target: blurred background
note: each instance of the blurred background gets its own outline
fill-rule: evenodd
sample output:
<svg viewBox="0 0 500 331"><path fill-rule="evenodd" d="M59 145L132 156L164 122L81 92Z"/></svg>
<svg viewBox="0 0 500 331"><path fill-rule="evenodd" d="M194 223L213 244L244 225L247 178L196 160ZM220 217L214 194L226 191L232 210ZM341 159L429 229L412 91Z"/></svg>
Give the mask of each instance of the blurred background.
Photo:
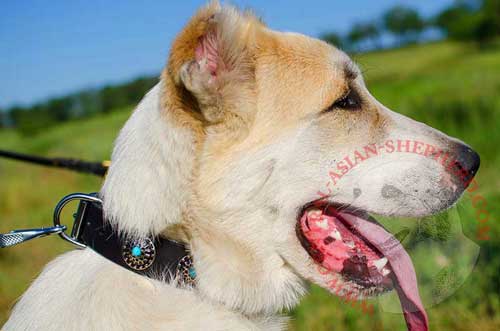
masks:
<svg viewBox="0 0 500 331"><path fill-rule="evenodd" d="M445 0L400 1L396 0L308 1L260 1L242 0L231 2L243 8L252 8L271 28L302 33L321 38L347 51L362 68L369 88L374 96L388 107L437 128L470 144L481 156L481 166L474 191L467 192L457 205L449 211L431 219L418 220L413 227L396 229L406 247L417 247L419 242L432 241L427 250L415 249L411 251L428 310L432 330L500 330L500 225L497 221L500 211L499 145L500 141L500 0L449 1ZM50 156L72 157L98 161L109 159L113 140L135 105L156 82L167 57L170 43L182 26L204 1L49 1L25 0L0 3L0 149ZM98 191L102 180L98 177L51 169L0 159L0 231L50 225L53 207L62 196L76 191L87 192ZM402 317L385 300L372 300L363 304L354 304L330 295L313 285L310 293L292 313L291 330L406 330ZM55 236L0 250L0 326L6 320L10 308L48 261L72 247ZM441 244L443 254L430 257L429 247Z"/></svg>

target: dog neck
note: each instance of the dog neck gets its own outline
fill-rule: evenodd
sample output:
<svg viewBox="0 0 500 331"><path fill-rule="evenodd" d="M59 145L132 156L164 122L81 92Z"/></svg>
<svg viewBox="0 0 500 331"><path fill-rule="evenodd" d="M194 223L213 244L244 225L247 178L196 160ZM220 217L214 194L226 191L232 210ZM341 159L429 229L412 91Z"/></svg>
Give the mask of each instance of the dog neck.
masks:
<svg viewBox="0 0 500 331"><path fill-rule="evenodd" d="M303 283L281 258L261 241L257 241L243 233L228 235L227 229L223 229L225 222L224 215L209 215L205 210L194 208L192 217L187 221L191 239L189 243L195 269L197 273L196 290L206 299L248 316L276 314L297 304L304 291ZM230 217L241 217L241 223L252 222L248 215L234 215Z"/></svg>

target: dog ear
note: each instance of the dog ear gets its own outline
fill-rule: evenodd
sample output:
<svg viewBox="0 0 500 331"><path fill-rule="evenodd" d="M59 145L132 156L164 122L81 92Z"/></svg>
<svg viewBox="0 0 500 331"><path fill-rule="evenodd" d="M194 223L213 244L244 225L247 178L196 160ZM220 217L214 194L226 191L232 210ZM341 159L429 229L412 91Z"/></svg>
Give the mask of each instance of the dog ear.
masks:
<svg viewBox="0 0 500 331"><path fill-rule="evenodd" d="M250 14L240 13L231 7L220 7L217 2L213 2L197 13L180 33L172 45L168 65L162 73L161 80L142 100L121 131L115 143L109 170L100 194L103 199L105 216L118 231L134 236L158 235L169 227L180 223L186 210L186 203L191 195L192 179L196 153L204 137L203 123L220 121L225 112L236 108L241 114L243 107L231 103L242 98L232 98L237 92L239 96L252 90L247 87L251 81L248 48L250 31L255 24L262 24Z"/></svg>
<svg viewBox="0 0 500 331"><path fill-rule="evenodd" d="M246 12L240 12L233 8L226 6L221 8L216 4L211 4L208 11L194 20L193 25L195 32L187 36L193 39L190 43L192 48L189 58L183 60L176 78L177 82L182 85L196 98L201 111L205 119L212 123L221 121L227 112L236 111L241 109L231 102L240 98L250 91L253 80L252 48L253 30L262 24L252 15ZM175 42L172 55L175 57ZM235 99L235 95L241 96ZM180 39L185 42L184 38Z"/></svg>

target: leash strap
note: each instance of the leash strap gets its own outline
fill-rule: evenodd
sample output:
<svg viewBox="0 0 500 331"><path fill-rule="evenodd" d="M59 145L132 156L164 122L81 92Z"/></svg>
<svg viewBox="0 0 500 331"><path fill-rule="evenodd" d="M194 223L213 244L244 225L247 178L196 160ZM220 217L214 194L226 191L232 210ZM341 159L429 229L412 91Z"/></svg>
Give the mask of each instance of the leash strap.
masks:
<svg viewBox="0 0 500 331"><path fill-rule="evenodd" d="M31 155L10 151L0 150L0 157L46 166L59 168L63 168L83 173L88 173L103 177L106 173L109 167L110 163L109 161L97 162L92 162L70 158L50 158L33 155Z"/></svg>

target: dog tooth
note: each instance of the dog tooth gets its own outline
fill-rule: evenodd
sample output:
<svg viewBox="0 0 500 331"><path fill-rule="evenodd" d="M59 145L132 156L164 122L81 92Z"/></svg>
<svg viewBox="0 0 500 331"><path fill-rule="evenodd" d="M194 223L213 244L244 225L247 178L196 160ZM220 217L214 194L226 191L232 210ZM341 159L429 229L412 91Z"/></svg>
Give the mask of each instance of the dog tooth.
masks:
<svg viewBox="0 0 500 331"><path fill-rule="evenodd" d="M321 211L317 209L312 209L308 211L307 214L310 217L319 217L321 215Z"/></svg>
<svg viewBox="0 0 500 331"><path fill-rule="evenodd" d="M352 249L353 248L355 247L355 243L351 240L350 240L346 242L345 241L346 246Z"/></svg>
<svg viewBox="0 0 500 331"><path fill-rule="evenodd" d="M328 221L327 219L323 219L320 221L316 221L316 225L321 228L326 230L327 229L329 228Z"/></svg>
<svg viewBox="0 0 500 331"><path fill-rule="evenodd" d="M342 240L342 237L340 233L337 229L334 229L329 235L337 240Z"/></svg>
<svg viewBox="0 0 500 331"><path fill-rule="evenodd" d="M377 270L381 271L383 267L387 264L388 261L386 257L373 261L373 263L377 269Z"/></svg>
<svg viewBox="0 0 500 331"><path fill-rule="evenodd" d="M381 271L381 272L384 277L388 275L390 272L390 270L384 267Z"/></svg>

